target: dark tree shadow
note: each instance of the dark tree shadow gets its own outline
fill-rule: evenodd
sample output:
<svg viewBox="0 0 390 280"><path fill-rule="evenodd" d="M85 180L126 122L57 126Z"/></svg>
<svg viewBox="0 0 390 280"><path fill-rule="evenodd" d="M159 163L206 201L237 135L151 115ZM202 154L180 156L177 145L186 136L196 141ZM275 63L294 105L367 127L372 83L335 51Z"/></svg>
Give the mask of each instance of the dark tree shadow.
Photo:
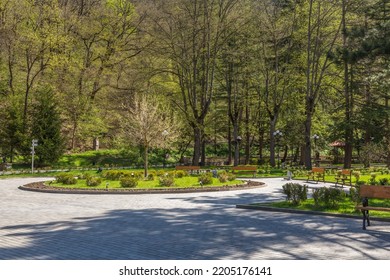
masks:
<svg viewBox="0 0 390 280"><path fill-rule="evenodd" d="M77 217L71 220L37 224L29 224L4 227L0 229L4 238L24 237L31 241L19 246L8 245L0 247L0 259L89 259L94 260L103 259L107 260L126 259L188 259L192 260L203 259L344 259L352 258L350 254L342 255L342 251L354 252L354 258L367 259L378 259L377 251L381 252L380 256L390 257L390 244L389 225L385 223L378 224L372 231L362 231L359 220L280 213L276 213L235 209L237 203L272 200L269 195L254 194L242 194L244 195L219 198L206 195L194 198L171 198L190 202L194 207L190 209L175 208L171 209L119 210L108 211L103 216L89 217ZM321 248L335 248L324 252ZM204 207L196 207L199 202Z"/></svg>

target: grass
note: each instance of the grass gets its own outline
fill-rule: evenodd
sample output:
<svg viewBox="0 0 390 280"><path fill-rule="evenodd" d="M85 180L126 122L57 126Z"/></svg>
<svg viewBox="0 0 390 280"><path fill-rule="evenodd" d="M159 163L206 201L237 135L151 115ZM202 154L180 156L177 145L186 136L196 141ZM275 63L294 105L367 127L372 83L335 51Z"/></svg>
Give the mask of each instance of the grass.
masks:
<svg viewBox="0 0 390 280"><path fill-rule="evenodd" d="M331 175L327 175L329 174L325 175L325 181L327 182L336 183L336 178L335 180L336 175L335 174ZM388 174L378 174L375 179L377 183L381 179L387 178L390 182L390 175ZM367 185L371 178L371 175L361 175L359 179L359 181L363 181L367 183ZM297 175L299 176L294 176L294 179L306 180L307 179L307 175ZM356 181L356 178L352 176L352 185L355 185ZM338 183L341 184L341 182Z"/></svg>
<svg viewBox="0 0 390 280"><path fill-rule="evenodd" d="M71 188L79 189L86 188L98 188L105 189L107 183L109 189L121 188L119 181L103 180L99 186L93 187L88 187L86 184L86 180L79 179L76 184L72 185L66 185L52 181L51 186ZM173 187L176 188L183 188L202 187L198 181L198 177L192 176L188 176L181 178L175 178L175 183ZM136 189L146 189L161 188L165 188L162 186L160 186L158 178L150 181L144 180L139 180ZM213 178L213 184L208 185L204 185L204 187L215 187L229 185L233 185L242 184L242 181L239 180L229 181L225 183L221 183L217 178Z"/></svg>
<svg viewBox="0 0 390 280"><path fill-rule="evenodd" d="M361 216L361 212L355 209L355 203L351 201L347 196L339 203L338 207L333 208L331 207L319 206L315 206L314 199L308 199L304 201L299 205L294 205L290 202L286 201L267 203L257 203L251 205L258 206L265 206L278 208L293 209L301 210L306 211L315 211L329 213L344 214L357 216ZM370 206L379 207L386 207L390 208L390 199L370 199L369 204ZM390 218L390 212L370 211L370 215L377 217Z"/></svg>

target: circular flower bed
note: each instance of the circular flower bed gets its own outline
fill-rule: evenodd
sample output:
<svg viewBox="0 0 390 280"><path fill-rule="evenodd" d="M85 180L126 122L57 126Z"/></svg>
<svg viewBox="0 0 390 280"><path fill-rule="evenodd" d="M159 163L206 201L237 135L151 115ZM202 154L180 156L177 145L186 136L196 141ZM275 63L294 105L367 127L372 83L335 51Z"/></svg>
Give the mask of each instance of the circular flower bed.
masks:
<svg viewBox="0 0 390 280"><path fill-rule="evenodd" d="M39 192L56 193L83 194L136 194L159 193L183 193L200 192L223 191L227 191L247 189L251 189L265 186L265 183L251 181L247 181L240 184L214 187L212 186L200 187L178 188L170 187L172 188L152 188L148 189L126 188L111 189L109 188L106 189L86 188L79 189L62 187L56 187L45 184L45 182L36 182L24 185L18 188L22 190Z"/></svg>

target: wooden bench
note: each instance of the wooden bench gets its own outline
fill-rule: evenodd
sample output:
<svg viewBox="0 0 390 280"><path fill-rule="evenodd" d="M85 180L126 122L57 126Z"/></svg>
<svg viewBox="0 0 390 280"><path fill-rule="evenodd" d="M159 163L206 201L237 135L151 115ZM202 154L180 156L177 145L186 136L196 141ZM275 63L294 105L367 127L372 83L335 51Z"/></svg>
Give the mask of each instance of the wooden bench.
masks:
<svg viewBox="0 0 390 280"><path fill-rule="evenodd" d="M390 186L381 186L363 185L362 187L361 185L359 192L360 196L362 199L362 204L355 207L357 210L361 210L361 211L363 215L363 230L366 230L366 220L367 222L367 226L370 226L369 212L370 210L379 211L385 211L390 212L390 208L386 207L375 207L369 206L368 201L369 198L384 199L390 199Z"/></svg>
<svg viewBox="0 0 390 280"><path fill-rule="evenodd" d="M352 170L342 169L344 170L339 170L337 171L337 175L335 176L336 182L335 186L337 186L340 181L341 183L341 187L343 187L347 181L350 184L348 185L352 185Z"/></svg>
<svg viewBox="0 0 390 280"><path fill-rule="evenodd" d="M257 166L245 165L242 165L238 166L233 166L232 169L233 174L236 171L247 171L253 173L253 177L256 177L257 171Z"/></svg>
<svg viewBox="0 0 390 280"><path fill-rule="evenodd" d="M183 166L179 165L174 168L177 170L181 170L190 171L188 172L193 173L195 170L198 174L200 170L200 166Z"/></svg>
<svg viewBox="0 0 390 280"><path fill-rule="evenodd" d="M315 167L313 167L311 171L308 174L307 183L311 177L312 178L314 182L317 178L317 184L321 178L324 183L325 181L325 168Z"/></svg>

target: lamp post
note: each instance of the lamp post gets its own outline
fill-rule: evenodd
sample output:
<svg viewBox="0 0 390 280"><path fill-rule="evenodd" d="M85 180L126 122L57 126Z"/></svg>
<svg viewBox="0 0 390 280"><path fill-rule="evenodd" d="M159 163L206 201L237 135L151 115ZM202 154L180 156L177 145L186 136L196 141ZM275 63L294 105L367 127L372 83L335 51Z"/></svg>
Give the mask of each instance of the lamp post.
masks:
<svg viewBox="0 0 390 280"><path fill-rule="evenodd" d="M239 161L240 161L239 157L240 155L239 150L239 146L242 139L241 136L237 136L233 142L233 143L235 146L234 162L234 166L235 166L239 165Z"/></svg>
<svg viewBox="0 0 390 280"><path fill-rule="evenodd" d="M33 138L32 142L31 150L32 158L31 164L32 162L31 169L32 173L34 173L34 161L35 151L35 147L38 146L38 140L34 139Z"/></svg>
<svg viewBox="0 0 390 280"><path fill-rule="evenodd" d="M165 169L166 164L167 154L168 154L167 149L164 150L164 155L163 166ZM166 138L169 134L170 133L166 130L164 130L162 133L162 135L164 139L164 145L165 143Z"/></svg>
<svg viewBox="0 0 390 280"><path fill-rule="evenodd" d="M319 153L317 147L317 141L320 137L318 136L320 135L314 134L312 138L314 139L314 143L315 159L315 166L318 167L319 167Z"/></svg>
<svg viewBox="0 0 390 280"><path fill-rule="evenodd" d="M280 165L280 156L279 151L280 153L280 147L279 143L280 139L283 135L283 133L281 131L277 130L273 133L273 135L276 141L277 151L277 166L279 169Z"/></svg>

